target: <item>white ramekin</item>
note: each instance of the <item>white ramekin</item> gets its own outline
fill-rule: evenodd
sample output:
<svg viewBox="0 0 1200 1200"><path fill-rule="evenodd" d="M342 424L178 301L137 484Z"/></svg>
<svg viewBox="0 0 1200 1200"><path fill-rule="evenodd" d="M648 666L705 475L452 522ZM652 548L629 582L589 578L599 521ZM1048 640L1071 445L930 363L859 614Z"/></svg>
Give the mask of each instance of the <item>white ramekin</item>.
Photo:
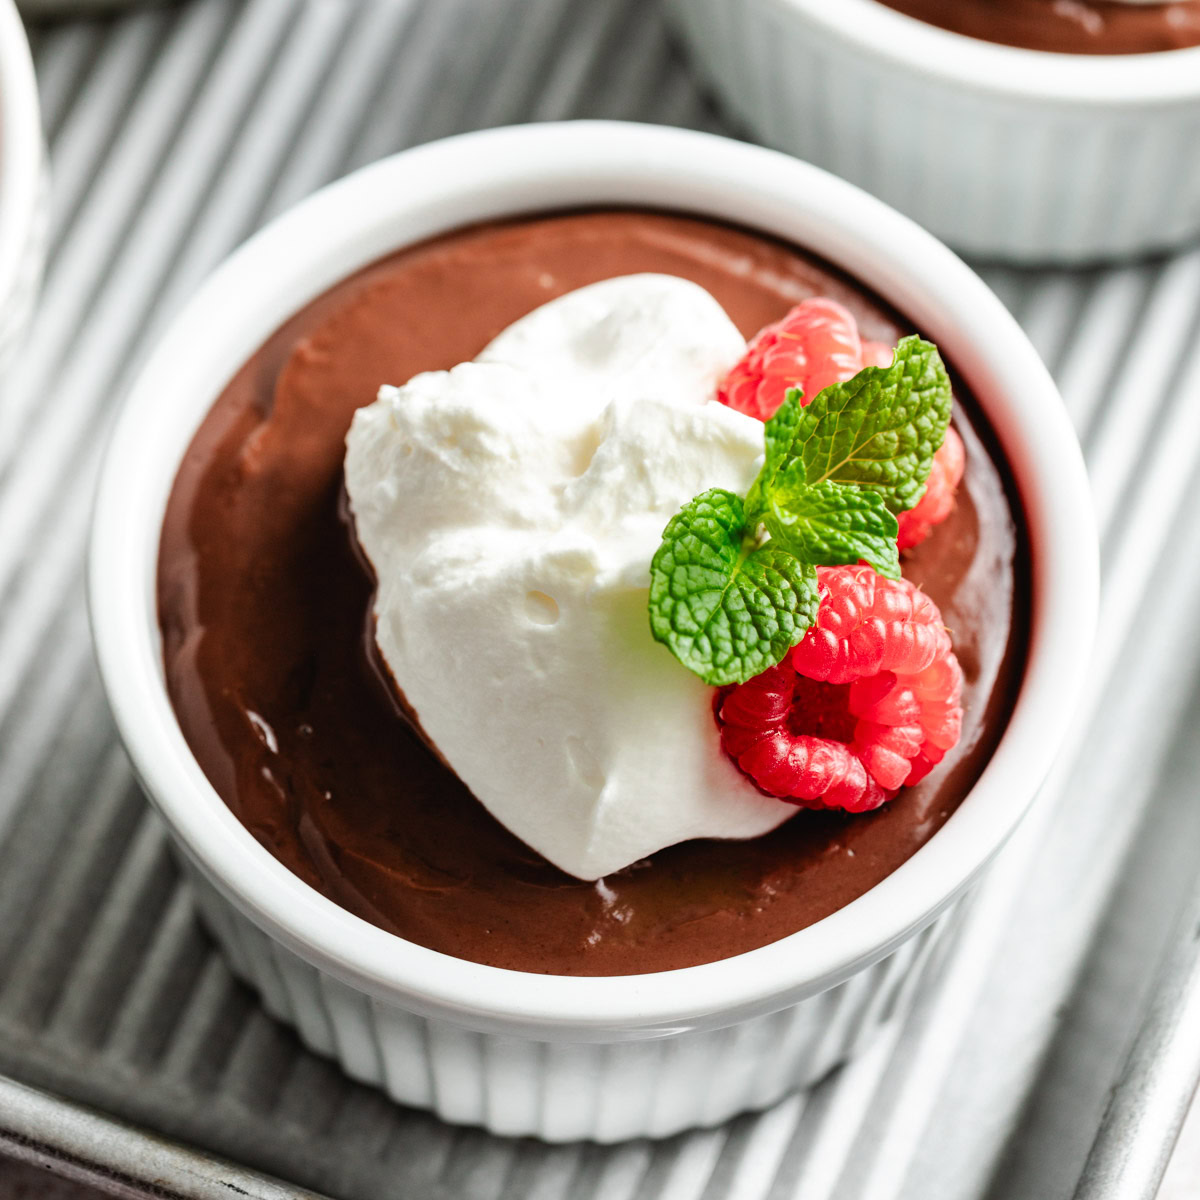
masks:
<svg viewBox="0 0 1200 1200"><path fill-rule="evenodd" d="M201 909L237 971L260 991L269 1009L354 1076L454 1121L555 1140L665 1135L770 1103L795 1085L813 1080L855 1049L895 1006L936 935L935 922L998 849L1028 806L1063 735L1089 653L1097 595L1097 556L1087 484L1074 433L1050 378L1012 317L972 271L916 225L850 185L776 152L688 131L608 123L573 123L488 131L425 146L370 166L313 196L253 238L209 279L164 337L129 396L109 448L98 494L90 560L90 602L99 664L123 739L142 783L164 817L194 880ZM411 944L356 918L300 881L252 838L215 793L188 750L165 691L155 607L155 572L161 519L177 467L198 425L230 376L284 319L348 273L404 245L481 219L591 205L629 205L690 212L737 222L811 247L878 290L940 344L978 396L1006 451L1026 508L1033 553L1033 621L1029 666L1014 715L994 758L961 808L923 849L871 892L809 929L731 960L659 974L612 978L541 976L485 967Z"/></svg>
<svg viewBox="0 0 1200 1200"><path fill-rule="evenodd" d="M22 23L11 0L0 0L0 403L4 376L22 337L33 308L42 267L46 222L43 147L38 98L31 58Z"/></svg>
<svg viewBox="0 0 1200 1200"><path fill-rule="evenodd" d="M1083 262L1167 248L1200 234L1200 48L1124 56L1069 55L1020 49L950 33L869 0L666 0L699 68L731 111L761 140L816 163L864 187L965 252L1027 262Z"/></svg>

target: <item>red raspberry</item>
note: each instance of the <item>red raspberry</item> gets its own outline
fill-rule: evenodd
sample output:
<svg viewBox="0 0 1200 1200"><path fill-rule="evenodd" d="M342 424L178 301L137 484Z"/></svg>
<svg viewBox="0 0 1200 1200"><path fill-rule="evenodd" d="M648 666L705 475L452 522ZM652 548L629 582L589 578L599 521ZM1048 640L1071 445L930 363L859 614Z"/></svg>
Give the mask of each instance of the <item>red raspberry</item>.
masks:
<svg viewBox="0 0 1200 1200"><path fill-rule="evenodd" d="M763 791L806 807L869 811L892 799L902 786L912 785L928 774L960 737L962 673L935 603L906 580L889 581L862 565L818 569L821 601L816 622L787 660L719 696L717 715L724 750Z"/></svg>
<svg viewBox="0 0 1200 1200"><path fill-rule="evenodd" d="M717 398L734 409L766 422L782 403L789 388L800 387L806 404L830 384L852 378L863 367L863 352L855 319L840 303L820 296L800 302L780 320L757 332L744 355L721 383Z"/></svg>
<svg viewBox="0 0 1200 1200"><path fill-rule="evenodd" d="M912 547L925 540L934 526L946 520L953 511L957 489L965 470L965 448L958 433L952 427L947 429L946 437L934 457L924 494L915 507L898 515L898 545L901 550Z"/></svg>

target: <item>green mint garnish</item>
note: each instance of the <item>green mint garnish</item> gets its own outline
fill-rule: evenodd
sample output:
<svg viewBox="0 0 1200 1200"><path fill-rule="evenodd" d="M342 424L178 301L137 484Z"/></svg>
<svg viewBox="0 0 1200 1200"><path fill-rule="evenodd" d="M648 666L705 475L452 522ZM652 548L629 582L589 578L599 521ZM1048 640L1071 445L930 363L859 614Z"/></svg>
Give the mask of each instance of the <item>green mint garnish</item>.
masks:
<svg viewBox="0 0 1200 1200"><path fill-rule="evenodd" d="M765 424L765 463L744 499L715 488L691 500L668 524L652 562L649 607L652 635L700 678L714 687L743 682L781 661L814 622L819 604L815 566L866 562L888 578L900 577L896 514L915 506L924 492L933 457L945 437L951 410L951 385L935 345L911 336L900 341L891 367L863 369L851 380L826 387L805 409L800 392L793 388L776 414Z"/></svg>
<svg viewBox="0 0 1200 1200"><path fill-rule="evenodd" d="M801 561L815 565L837 565L865 560L880 574L892 579L900 578L897 518L888 508L882 496L870 489L825 480L812 486L803 480L803 470L789 469L778 476L770 493L770 505L762 520L774 544L782 547Z"/></svg>
<svg viewBox="0 0 1200 1200"><path fill-rule="evenodd" d="M773 543L762 545L745 518L743 501L732 492L714 488L691 500L668 524L651 567L650 616L653 637L666 644L682 663L708 683L718 684L749 679L780 661L814 621L819 601L815 568Z"/></svg>
<svg viewBox="0 0 1200 1200"><path fill-rule="evenodd" d="M944 439L951 413L951 388L937 347L914 336L900 341L891 367L863 369L853 379L826 387L807 408L785 415L774 435L775 474L795 460L803 461L807 483L816 484L826 480L868 487L882 495L893 514L912 508L923 494L934 455ZM790 394L782 409L799 408L799 396Z"/></svg>

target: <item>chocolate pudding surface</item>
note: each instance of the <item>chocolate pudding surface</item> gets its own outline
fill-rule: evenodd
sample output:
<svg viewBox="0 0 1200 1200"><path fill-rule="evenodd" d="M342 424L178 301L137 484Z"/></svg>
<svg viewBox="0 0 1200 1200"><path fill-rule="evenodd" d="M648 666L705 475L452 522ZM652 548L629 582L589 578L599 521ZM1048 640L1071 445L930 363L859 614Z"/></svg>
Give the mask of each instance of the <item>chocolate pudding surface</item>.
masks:
<svg viewBox="0 0 1200 1200"><path fill-rule="evenodd" d="M1177 0L1171 3L1143 5L1122 3L1117 0L879 0L883 4L931 24L975 38L1037 50L1063 53L1113 55L1170 51L1200 44L1200 0Z"/></svg>
<svg viewBox="0 0 1200 1200"><path fill-rule="evenodd" d="M414 942L464 959L523 971L572 975L636 974L711 962L773 942L829 915L883 880L936 832L974 784L1007 724L1024 665L1028 605L1027 550L1011 482L975 404L959 387L955 417L969 460L955 513L925 543L903 556L903 572L939 603L965 674L963 737L932 776L871 815L802 811L767 836L747 841L700 840L679 844L593 884L563 874L502 827L425 744L407 721L372 644L373 583L343 512L342 469L345 435L355 408L372 402L380 385L471 359L507 325L557 295L606 278L645 271L680 275L708 288L747 337L810 294L830 295L851 307L866 338L893 341L911 328L869 292L811 256L771 238L707 221L648 212L598 211L515 220L459 231L395 254L331 289L278 330L231 381L202 424L181 464L164 520L157 576L167 686L184 735L209 781L255 837L303 880L352 912ZM647 630L646 654L666 654Z"/></svg>

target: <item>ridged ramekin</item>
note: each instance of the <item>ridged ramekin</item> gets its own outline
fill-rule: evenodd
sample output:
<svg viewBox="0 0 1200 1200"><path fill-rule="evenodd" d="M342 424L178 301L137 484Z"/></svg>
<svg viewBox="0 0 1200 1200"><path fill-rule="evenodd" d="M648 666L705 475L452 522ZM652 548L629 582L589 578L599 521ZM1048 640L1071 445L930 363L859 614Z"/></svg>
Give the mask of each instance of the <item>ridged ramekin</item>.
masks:
<svg viewBox="0 0 1200 1200"><path fill-rule="evenodd" d="M848 178L907 214L964 252L1019 261L1077 263L1166 249L1200 233L1200 48L1121 56L1071 55L1028 50L978 40L932 26L871 0L666 0L697 65L730 111L760 139Z"/></svg>
<svg viewBox="0 0 1200 1200"><path fill-rule="evenodd" d="M194 881L201 911L235 968L314 1049L335 1056L350 1074L454 1121L555 1140L666 1135L768 1104L792 1087L813 1080L856 1049L901 1001L940 929L935 923L993 856L1029 804L1062 738L1088 659L1097 595L1097 556L1087 484L1075 436L1049 376L1012 317L972 271L919 227L845 182L775 152L701 134L636 125L577 123L488 131L433 144L375 164L314 195L253 238L209 279L164 337L129 395L107 454L97 499L89 566L92 621L99 664L124 742L143 785L163 815ZM348 273L404 245L481 219L594 205L631 205L697 213L759 229L814 249L872 286L940 344L978 396L1008 456L1025 505L1032 546L1033 609L1029 664L1013 717L993 759L957 813L911 860L867 894L811 928L733 959L672 972L613 978L543 976L480 966L413 945L362 921L305 885L261 846L218 797L188 750L166 695L155 606L155 573L161 520L176 470L195 430L231 375L286 318Z"/></svg>
<svg viewBox="0 0 1200 1200"><path fill-rule="evenodd" d="M0 0L0 386L18 347L34 305L41 274L46 226L43 143L37 90L31 58L22 23L11 0Z"/></svg>

